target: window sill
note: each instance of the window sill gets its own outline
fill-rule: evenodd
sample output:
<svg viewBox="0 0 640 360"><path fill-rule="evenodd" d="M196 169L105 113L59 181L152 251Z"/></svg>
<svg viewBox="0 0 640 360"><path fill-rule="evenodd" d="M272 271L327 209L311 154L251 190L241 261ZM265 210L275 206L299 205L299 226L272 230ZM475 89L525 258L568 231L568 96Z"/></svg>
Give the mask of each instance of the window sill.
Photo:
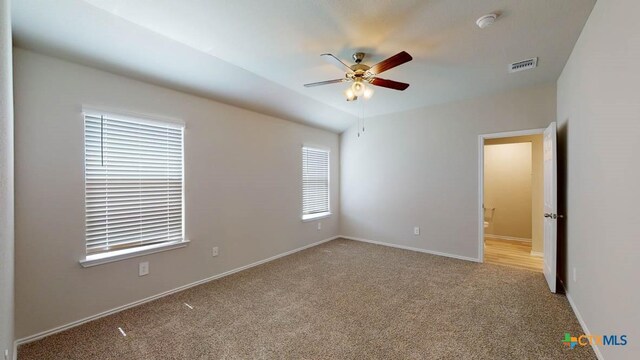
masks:
<svg viewBox="0 0 640 360"><path fill-rule="evenodd" d="M325 213L321 213L309 215L304 215L302 216L302 220L303 222L307 222L321 219L330 217L333 214L330 212L323 212Z"/></svg>
<svg viewBox="0 0 640 360"><path fill-rule="evenodd" d="M188 246L189 240L184 240L182 241L178 241L167 243L156 244L130 249L126 249L110 252L86 256L86 258L79 261L80 265L85 268L132 258L159 252L171 250Z"/></svg>

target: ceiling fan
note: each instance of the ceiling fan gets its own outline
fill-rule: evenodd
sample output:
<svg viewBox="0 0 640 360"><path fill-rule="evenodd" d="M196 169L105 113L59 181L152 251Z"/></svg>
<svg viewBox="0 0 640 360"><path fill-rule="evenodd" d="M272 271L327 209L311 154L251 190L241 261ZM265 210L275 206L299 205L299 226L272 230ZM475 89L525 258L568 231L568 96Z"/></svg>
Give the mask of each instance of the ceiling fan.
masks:
<svg viewBox="0 0 640 360"><path fill-rule="evenodd" d="M305 87L312 87L330 84L348 82L353 82L352 86L345 92L348 101L352 101L357 100L360 95L368 98L372 95L373 91L364 84L367 83L373 85L392 89L402 91L408 88L409 84L381 78L377 77L381 73L403 64L412 60L411 55L404 51L395 55L372 66L361 64L366 54L362 52L357 52L352 55L356 64L349 66L332 54L322 54L321 56L333 64L343 69L346 67L347 71L344 78L319 82L304 84Z"/></svg>

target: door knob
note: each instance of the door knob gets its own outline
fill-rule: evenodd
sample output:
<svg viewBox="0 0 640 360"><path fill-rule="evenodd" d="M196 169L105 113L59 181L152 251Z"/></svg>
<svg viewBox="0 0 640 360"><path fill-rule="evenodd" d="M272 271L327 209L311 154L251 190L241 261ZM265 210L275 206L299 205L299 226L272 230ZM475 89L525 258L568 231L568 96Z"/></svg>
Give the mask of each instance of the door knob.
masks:
<svg viewBox="0 0 640 360"><path fill-rule="evenodd" d="M544 217L547 218L556 219L557 215L556 214L548 213L544 213Z"/></svg>

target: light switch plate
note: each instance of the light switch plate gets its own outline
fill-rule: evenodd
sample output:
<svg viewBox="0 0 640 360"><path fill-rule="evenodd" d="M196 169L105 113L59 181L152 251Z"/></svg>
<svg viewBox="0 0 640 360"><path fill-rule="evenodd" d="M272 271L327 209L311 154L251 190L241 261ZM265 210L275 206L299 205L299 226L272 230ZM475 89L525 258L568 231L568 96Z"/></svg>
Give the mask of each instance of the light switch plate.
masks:
<svg viewBox="0 0 640 360"><path fill-rule="evenodd" d="M148 262L143 262L139 263L139 276L144 276L148 274L149 274L149 262L147 261Z"/></svg>
<svg viewBox="0 0 640 360"><path fill-rule="evenodd" d="M420 233L420 228L418 227L414 227L414 235L419 235Z"/></svg>
<svg viewBox="0 0 640 360"><path fill-rule="evenodd" d="M218 256L219 252L219 251L218 247L213 247L212 250L212 256L214 257Z"/></svg>

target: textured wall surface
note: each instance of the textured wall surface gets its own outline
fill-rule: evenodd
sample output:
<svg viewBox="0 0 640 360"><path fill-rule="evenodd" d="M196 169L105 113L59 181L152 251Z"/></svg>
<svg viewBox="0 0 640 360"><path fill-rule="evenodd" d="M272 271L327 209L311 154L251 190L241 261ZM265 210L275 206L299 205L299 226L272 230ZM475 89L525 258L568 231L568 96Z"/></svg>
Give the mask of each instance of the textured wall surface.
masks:
<svg viewBox="0 0 640 360"><path fill-rule="evenodd" d="M478 135L545 127L555 119L556 103L555 85L542 85L450 104L435 106L366 120L366 129L363 136L357 138L357 129L353 127L341 135L341 212L341 234L471 258L477 258L479 249L478 230ZM414 225L422 228L419 236L413 234Z"/></svg>
<svg viewBox="0 0 640 360"><path fill-rule="evenodd" d="M532 146L532 210L531 214L532 234L532 251L538 253L542 253L544 247L543 234L544 216L544 205L543 192L544 188L543 169L543 137L541 133L535 135L519 136L506 138L486 139L484 144L505 144L517 142L530 142Z"/></svg>
<svg viewBox="0 0 640 360"><path fill-rule="evenodd" d="M339 212L339 138L337 134L282 120L144 83L15 48L16 146L16 335L22 338L264 259L337 235ZM185 121L185 182L186 236L192 243L183 248L83 269L77 261L85 256L84 220L84 147L82 105L178 119ZM307 143L320 145L331 149L331 200L333 216L322 220L322 230L318 232L316 222L302 222L301 147ZM137 277L139 261L150 261L150 275ZM211 248L218 245L220 256L212 257Z"/></svg>
<svg viewBox="0 0 640 360"><path fill-rule="evenodd" d="M598 346L605 359L640 359L640 289L637 285L640 272L640 190L640 169L638 157L640 153L640 93L637 88L640 83L640 23L637 19L640 9L640 3L636 0L613 1L598 1L558 81L558 113L560 151L566 155L560 161L565 175L558 182L567 189L560 201L566 216L564 240L559 245L563 265L559 270L569 296L591 334L626 334L630 340L626 346Z"/></svg>
<svg viewBox="0 0 640 360"><path fill-rule="evenodd" d="M9 352L9 357L13 351L14 329L14 174L13 115L12 50L10 4L10 0L0 0L0 356L4 355L5 350Z"/></svg>
<svg viewBox="0 0 640 360"><path fill-rule="evenodd" d="M522 143L491 145L485 145L484 150L484 205L488 208L493 208L493 215L488 228L484 230L486 234L513 237L532 240L532 143Z"/></svg>

